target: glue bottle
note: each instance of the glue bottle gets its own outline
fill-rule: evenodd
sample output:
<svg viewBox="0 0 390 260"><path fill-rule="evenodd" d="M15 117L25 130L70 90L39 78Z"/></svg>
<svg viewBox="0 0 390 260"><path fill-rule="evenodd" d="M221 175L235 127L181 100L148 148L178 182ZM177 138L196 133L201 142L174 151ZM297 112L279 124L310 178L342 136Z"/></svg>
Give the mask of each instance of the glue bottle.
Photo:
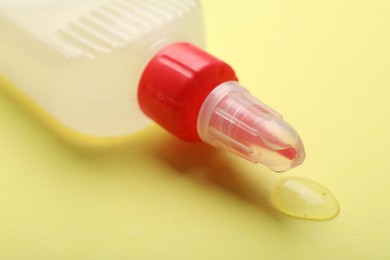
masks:
<svg viewBox="0 0 390 260"><path fill-rule="evenodd" d="M81 133L98 137L112 137L128 135L145 127L150 123L150 118L179 138L191 142L202 141L230 151L254 163L261 163L275 171L286 171L301 164L305 157L304 147L298 134L279 114L255 98L240 84L234 71L229 65L202 50L205 46L201 8L198 0L0 0L0 76L8 80L61 124Z"/></svg>

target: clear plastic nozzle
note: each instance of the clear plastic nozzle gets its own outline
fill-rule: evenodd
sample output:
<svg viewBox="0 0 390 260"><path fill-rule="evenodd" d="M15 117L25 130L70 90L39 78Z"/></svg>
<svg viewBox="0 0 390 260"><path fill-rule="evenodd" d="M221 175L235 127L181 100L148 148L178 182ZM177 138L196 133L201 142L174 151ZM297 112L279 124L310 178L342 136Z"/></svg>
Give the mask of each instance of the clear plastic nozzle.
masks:
<svg viewBox="0 0 390 260"><path fill-rule="evenodd" d="M254 163L260 163L265 165L274 171L283 172L302 164L305 158L305 152L303 144L298 134L287 122L282 119L282 116L255 98L244 88L237 81L230 81L221 84L210 93L202 105L198 118L198 134L203 141L209 143L214 146L226 149Z"/></svg>

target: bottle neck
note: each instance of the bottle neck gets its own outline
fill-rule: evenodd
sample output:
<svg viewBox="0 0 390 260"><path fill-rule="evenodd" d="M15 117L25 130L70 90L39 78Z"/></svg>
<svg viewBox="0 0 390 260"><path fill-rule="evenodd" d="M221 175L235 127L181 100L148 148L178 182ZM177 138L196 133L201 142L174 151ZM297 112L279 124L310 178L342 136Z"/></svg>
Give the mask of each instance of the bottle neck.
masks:
<svg viewBox="0 0 390 260"><path fill-rule="evenodd" d="M174 43L164 48L155 55L147 65L141 77L138 89L138 100L140 107L144 113L177 137L187 141L201 141L197 131L197 122L199 110L207 96L215 87L224 82L237 79L233 70L230 66L195 46L188 43Z"/></svg>

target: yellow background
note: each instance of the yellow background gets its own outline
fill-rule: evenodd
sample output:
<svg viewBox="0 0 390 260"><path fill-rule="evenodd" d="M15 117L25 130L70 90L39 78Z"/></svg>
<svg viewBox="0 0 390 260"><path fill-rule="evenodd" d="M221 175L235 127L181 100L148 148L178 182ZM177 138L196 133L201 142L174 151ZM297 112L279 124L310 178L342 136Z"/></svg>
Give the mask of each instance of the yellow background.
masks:
<svg viewBox="0 0 390 260"><path fill-rule="evenodd" d="M242 82L255 95L280 112L297 128L305 143L308 158L303 166L284 174L276 174L261 166L252 164L202 144L192 145L176 140L156 125L132 136L120 146L95 150L78 146L64 141L4 92L0 91L0 259L328 259L383 259L390 256L390 172L388 163L390 152L390 1L368 0L357 1L347 0L316 1L302 0L253 1L249 0L231 1L203 1L209 51L234 66ZM278 213L269 201L270 188L277 179L291 175L308 177L322 183L334 192L341 204L341 213L334 220L322 222L294 219Z"/></svg>

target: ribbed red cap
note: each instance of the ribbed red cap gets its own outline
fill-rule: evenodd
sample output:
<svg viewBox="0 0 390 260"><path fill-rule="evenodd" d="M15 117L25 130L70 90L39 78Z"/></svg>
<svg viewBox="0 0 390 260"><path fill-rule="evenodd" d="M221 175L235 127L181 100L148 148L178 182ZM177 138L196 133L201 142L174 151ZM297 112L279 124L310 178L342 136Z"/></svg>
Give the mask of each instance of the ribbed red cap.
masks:
<svg viewBox="0 0 390 260"><path fill-rule="evenodd" d="M201 141L197 132L197 120L199 112L204 100L213 89L222 83L228 81L238 81L233 69L227 64L198 48L188 43L176 43L166 47L156 54L146 67L139 83L138 96L138 101L141 108L145 114L174 135L186 141Z"/></svg>

